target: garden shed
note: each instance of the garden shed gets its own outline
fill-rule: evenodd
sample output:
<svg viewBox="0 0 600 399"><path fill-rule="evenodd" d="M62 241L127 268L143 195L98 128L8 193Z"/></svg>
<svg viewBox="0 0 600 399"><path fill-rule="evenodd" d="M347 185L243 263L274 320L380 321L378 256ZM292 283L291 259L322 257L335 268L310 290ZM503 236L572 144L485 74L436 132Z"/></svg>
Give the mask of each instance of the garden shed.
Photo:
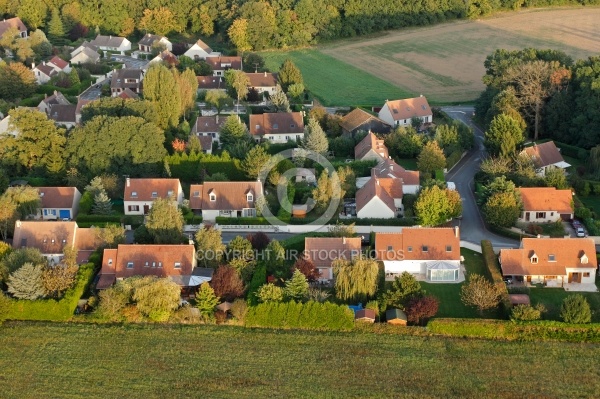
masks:
<svg viewBox="0 0 600 399"><path fill-rule="evenodd" d="M355 321L360 321L370 323L375 323L376 313L374 310L370 309L362 309L360 310L355 311Z"/></svg>
<svg viewBox="0 0 600 399"><path fill-rule="evenodd" d="M387 323L395 325L406 325L407 323L407 317L404 311L400 310L402 309L392 308L394 309L388 309L386 312L386 317Z"/></svg>

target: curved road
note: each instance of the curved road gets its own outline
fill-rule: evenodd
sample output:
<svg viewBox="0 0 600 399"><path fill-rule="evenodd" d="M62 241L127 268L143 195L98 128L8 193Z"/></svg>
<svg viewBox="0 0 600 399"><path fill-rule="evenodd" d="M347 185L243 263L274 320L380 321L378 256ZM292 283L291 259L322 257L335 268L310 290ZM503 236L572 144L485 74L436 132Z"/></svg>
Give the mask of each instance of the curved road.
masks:
<svg viewBox="0 0 600 399"><path fill-rule="evenodd" d="M458 191L462 197L463 213L462 220L458 221L461 230L460 234L462 240L471 242L477 244L483 239L490 240L495 248L508 247L519 247L518 241L500 236L490 232L486 228L476 203L473 187L475 174L479 169L480 162L485 156L485 149L483 145L483 133L471 120L474 110L472 106L453 106L440 108L451 117L464 123L468 126L472 128L475 134L475 143L474 147L446 176L446 180L454 182Z"/></svg>

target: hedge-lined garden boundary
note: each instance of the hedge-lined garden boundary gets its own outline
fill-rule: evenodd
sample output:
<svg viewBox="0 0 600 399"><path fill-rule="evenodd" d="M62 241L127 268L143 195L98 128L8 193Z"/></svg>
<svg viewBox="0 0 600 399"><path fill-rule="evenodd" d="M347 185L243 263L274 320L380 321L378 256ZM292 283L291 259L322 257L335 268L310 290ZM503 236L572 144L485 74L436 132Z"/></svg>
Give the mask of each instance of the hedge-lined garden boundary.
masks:
<svg viewBox="0 0 600 399"><path fill-rule="evenodd" d="M285 303L264 303L257 306L250 307L244 323L248 327L288 328L294 328L314 330L347 331L351 330L354 326L354 315L351 309L346 306L329 303L310 302L306 303L297 303L293 301Z"/></svg>
<svg viewBox="0 0 600 399"><path fill-rule="evenodd" d="M434 319L428 323L427 328L431 333L448 336L461 337L529 341L555 341L600 343L600 324L589 324L581 325L550 321L536 321L520 322L484 319Z"/></svg>
<svg viewBox="0 0 600 399"><path fill-rule="evenodd" d="M504 282L500 266L492 245L489 240L482 240L481 243L482 255L488 272L488 276L495 285L499 288L501 295L501 305L506 316L508 316L512 307L509 297L508 290Z"/></svg>

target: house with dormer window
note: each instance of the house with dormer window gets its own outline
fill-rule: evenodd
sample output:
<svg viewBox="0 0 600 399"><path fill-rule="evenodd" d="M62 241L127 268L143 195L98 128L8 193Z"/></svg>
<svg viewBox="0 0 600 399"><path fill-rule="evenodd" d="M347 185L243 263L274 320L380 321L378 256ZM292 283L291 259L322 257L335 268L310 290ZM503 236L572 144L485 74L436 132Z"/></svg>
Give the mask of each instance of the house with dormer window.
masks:
<svg viewBox="0 0 600 399"><path fill-rule="evenodd" d="M594 284L597 267L596 249L593 239L589 238L523 238L519 249L501 249L499 259L503 275L515 279L521 279L528 283L542 283L550 287L564 287L576 291L580 284Z"/></svg>
<svg viewBox="0 0 600 399"><path fill-rule="evenodd" d="M256 203L257 199L263 196L263 187L261 182L257 181L255 182L206 182L201 185L191 185L190 190L190 209L201 214L204 221L215 221L217 217L256 217Z"/></svg>
<svg viewBox="0 0 600 399"><path fill-rule="evenodd" d="M388 159L389 155L388 150L384 143L384 139L379 139L375 134L369 131L367 135L355 146L355 159L361 161L374 160L378 162Z"/></svg>
<svg viewBox="0 0 600 399"><path fill-rule="evenodd" d="M116 97L118 96L127 89L139 95L142 93L142 83L144 76L144 71L140 69L130 69L118 69L113 72L110 85L111 89L111 96Z"/></svg>
<svg viewBox="0 0 600 399"><path fill-rule="evenodd" d="M138 47L140 52L145 53L152 53L152 47L155 43L163 45L166 50L172 51L172 44L167 37L148 33L138 42Z"/></svg>
<svg viewBox="0 0 600 399"><path fill-rule="evenodd" d="M125 215L147 215L154 201L160 198L171 198L176 205L181 206L183 202L183 191L179 179L157 178L142 178L136 179L127 177L124 192L124 211Z"/></svg>
<svg viewBox="0 0 600 399"><path fill-rule="evenodd" d="M390 125L395 127L400 126L411 126L412 120L414 118L419 118L422 124L427 124L432 122L433 114L426 98L427 97L421 96L420 97L398 100L390 101L386 100L378 115L381 120Z"/></svg>
<svg viewBox="0 0 600 399"><path fill-rule="evenodd" d="M301 112L252 114L249 119L250 127L249 131L252 137L258 142L262 140L269 141L275 143L285 143L292 141L302 140L304 137L304 124L303 117Z"/></svg>

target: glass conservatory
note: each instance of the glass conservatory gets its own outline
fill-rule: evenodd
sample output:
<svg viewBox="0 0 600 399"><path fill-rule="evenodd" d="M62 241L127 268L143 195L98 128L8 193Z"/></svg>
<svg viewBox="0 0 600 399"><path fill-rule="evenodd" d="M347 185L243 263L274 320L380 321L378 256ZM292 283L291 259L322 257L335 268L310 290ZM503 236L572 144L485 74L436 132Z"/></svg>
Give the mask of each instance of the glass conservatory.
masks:
<svg viewBox="0 0 600 399"><path fill-rule="evenodd" d="M441 282L451 282L459 280L460 271L460 267L458 263L453 263L445 261L435 261L437 262L432 262L427 265L426 277L428 281Z"/></svg>

